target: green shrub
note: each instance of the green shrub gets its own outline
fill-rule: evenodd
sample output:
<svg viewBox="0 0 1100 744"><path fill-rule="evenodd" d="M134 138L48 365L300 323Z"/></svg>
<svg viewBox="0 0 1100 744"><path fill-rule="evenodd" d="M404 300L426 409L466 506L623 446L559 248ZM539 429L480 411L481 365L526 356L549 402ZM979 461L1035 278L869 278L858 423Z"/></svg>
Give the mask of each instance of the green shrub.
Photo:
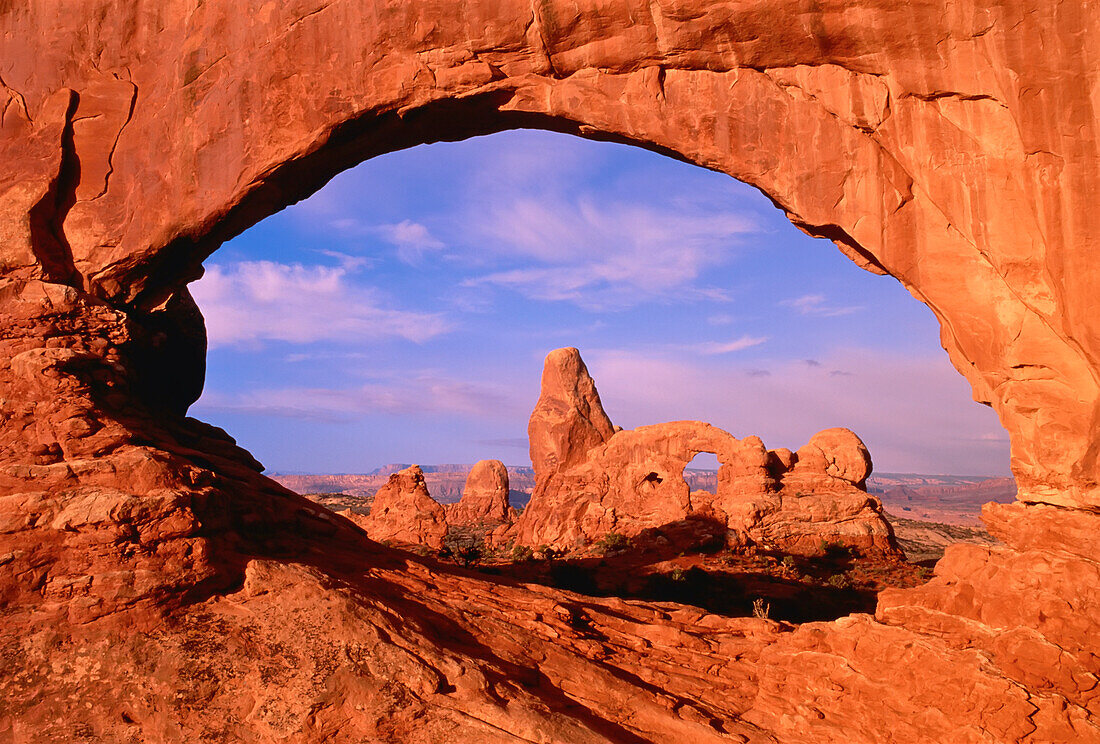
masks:
<svg viewBox="0 0 1100 744"><path fill-rule="evenodd" d="M528 546L518 544L513 546L511 553L511 559L513 563L520 563L530 561L534 558L534 551Z"/></svg>
<svg viewBox="0 0 1100 744"><path fill-rule="evenodd" d="M789 555L785 555L781 560L780 563L784 568L791 569L795 567L796 563L794 557Z"/></svg>
<svg viewBox="0 0 1100 744"><path fill-rule="evenodd" d="M681 582L685 580L686 576L684 569L677 567L672 570L670 574L670 580L677 582Z"/></svg>
<svg viewBox="0 0 1100 744"><path fill-rule="evenodd" d="M827 581L828 586L837 589L847 589L851 587L851 580L846 574L833 574Z"/></svg>
<svg viewBox="0 0 1100 744"><path fill-rule="evenodd" d="M604 555L608 555L620 553L630 549L631 545L630 539L623 534L611 531L607 533L596 542L597 546Z"/></svg>

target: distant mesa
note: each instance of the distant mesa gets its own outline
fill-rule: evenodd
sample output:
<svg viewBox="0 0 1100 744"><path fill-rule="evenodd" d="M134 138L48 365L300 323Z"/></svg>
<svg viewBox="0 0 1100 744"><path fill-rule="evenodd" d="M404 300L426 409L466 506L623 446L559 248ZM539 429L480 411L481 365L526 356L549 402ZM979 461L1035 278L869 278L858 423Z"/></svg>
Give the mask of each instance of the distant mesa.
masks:
<svg viewBox="0 0 1100 744"><path fill-rule="evenodd" d="M434 465L418 466L424 474L466 473L468 466L463 464L442 464ZM383 475L388 476L414 466L410 463L394 463L381 466L369 472L367 475Z"/></svg>

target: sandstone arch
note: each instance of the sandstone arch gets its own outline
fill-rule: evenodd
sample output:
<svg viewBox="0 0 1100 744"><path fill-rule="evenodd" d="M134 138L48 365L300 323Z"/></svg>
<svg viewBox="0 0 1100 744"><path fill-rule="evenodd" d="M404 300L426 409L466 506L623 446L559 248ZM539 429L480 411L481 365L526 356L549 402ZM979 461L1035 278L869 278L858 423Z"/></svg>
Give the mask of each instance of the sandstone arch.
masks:
<svg viewBox="0 0 1100 744"><path fill-rule="evenodd" d="M368 156L410 145L529 125L640 144L727 173L762 189L805 231L830 238L866 269L892 273L941 318L944 345L981 400L995 405L1013 439L1013 464L1024 500L1097 505L1097 319L1088 306L1097 271L1084 257L1098 227L1089 209L1074 207L1089 193L1095 156L1089 135L1066 145L1062 132L1093 132L1073 88L1089 71L1088 33L1054 55L1025 51L1039 29L1090 23L1089 15L1022 4L973 4L945 17L930 5L823 3L802 11L800 3L691 5L626 2L467 4L444 18L418 3L391 7L372 3L289 3L246 20L215 4L169 6L149 15L88 1L78 17L100 19L71 45L51 44L69 29L34 9L6 13L5 156L10 163L7 222L24 225L6 241L8 275L60 280L142 313L159 308L197 274L200 262L220 241L317 188L333 174Z"/></svg>
<svg viewBox="0 0 1100 744"><path fill-rule="evenodd" d="M648 543L660 537L668 545L667 529L682 547L714 544L760 545L789 552L813 553L836 539L862 551L896 556L899 551L879 500L867 494L864 484L872 469L870 454L855 432L842 428L823 429L798 451L768 450L756 435L738 439L722 429L701 421L675 421L626 429L612 424L578 349L570 347L550 351L545 359L539 400L529 419L528 430L535 485L526 509L505 536L522 545L568 549L592 544L612 532ZM692 491L684 477L685 467L702 451L714 454L719 464L714 492Z"/></svg>
<svg viewBox="0 0 1100 744"><path fill-rule="evenodd" d="M1096 659L1089 646L1096 621L1096 510L1100 505L1100 314L1095 310L1100 232L1097 115L1089 94L1100 54L1100 13L1085 2L978 0L956 4L826 0L483 2L442 5L343 0L267 3L245 12L226 2L139 4L88 0L68 4L63 18L50 3L0 5L0 238L4 421L0 442L0 485L5 493L0 591L8 609L82 621L140 609L150 618L178 603L278 576L246 556L287 554L296 534L349 536L349 526L296 500L261 477L252 459L221 433L180 416L201 388L203 332L184 285L221 241L315 189L336 172L380 151L516 127L539 127L638 144L729 174L761 189L805 231L829 238L864 268L893 274L939 316L944 346L981 401L993 404L1010 434L1021 503L986 513L1011 548L951 552L926 591L882 597L877 624L861 619L777 642L763 655L756 700L736 714L783 739L817 714L837 717L830 731L874 737L873 719L882 712L881 670L848 645L853 622L862 636L917 645L907 664L954 680L966 670L1007 702L996 711L930 693L940 717L905 730L912 741L931 731L987 731L1000 738L1094 739ZM847 680L843 695L820 694L797 674ZM816 643L824 661L791 674L790 658ZM649 730L684 733L653 711ZM1031 571L1057 564L1029 594ZM932 638L955 633L964 649Z"/></svg>

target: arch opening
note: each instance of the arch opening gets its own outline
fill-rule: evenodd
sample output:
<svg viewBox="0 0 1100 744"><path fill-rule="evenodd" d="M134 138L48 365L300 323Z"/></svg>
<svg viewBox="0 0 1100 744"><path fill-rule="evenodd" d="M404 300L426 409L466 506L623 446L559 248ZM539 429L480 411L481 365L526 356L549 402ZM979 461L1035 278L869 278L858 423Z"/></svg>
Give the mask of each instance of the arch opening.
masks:
<svg viewBox="0 0 1100 744"><path fill-rule="evenodd" d="M493 369L519 370L560 342L598 349L615 376L604 394L630 382L638 368L661 374L660 365L693 358L698 364L681 375L689 384L670 385L667 375L650 378L648 391L635 383L622 400L609 399L637 424L694 416L727 426L741 436L760 433L770 442L807 441L817 428L844 422L820 417L795 434L760 422L796 420L794 408L777 413L775 391L796 388L808 379L856 390L857 373L837 366L826 346L807 348L806 339L824 335L823 326L849 326L864 307L821 293L821 273L851 267L826 245L779 246L770 225L754 231L752 244L741 236L740 216L721 211L724 197L744 198L750 190L722 175L677 165L675 175L654 175L639 192L650 191L664 177L692 182L686 172L703 174L705 191L720 178L725 189L694 217L703 229L682 218L693 206L660 207L662 202L675 201L667 192L615 214L601 205L626 200L622 193L586 202L574 195L576 174L565 173L557 192L547 188L546 164L571 160L593 180L608 179L596 164L638 151L616 148L614 156L600 155L591 142L569 139L564 155L546 134L518 133L406 151L361 166L379 165L380 172L360 177L355 170L332 183L360 201L336 206L328 188L318 195L321 205L308 201L258 226L254 244L247 233L212 258L205 278L194 286L199 305L218 308L211 317L211 385L195 412L227 428L296 491L331 492L320 501L345 507L343 496L372 496L398 464L421 463L429 492L440 501L456 501L462 492L463 469L438 468L446 462L471 463L483 457L497 457L515 466L511 473L513 493L534 490L524 479L522 424L536 395L533 374L506 382L528 395L512 395L511 428L479 428L462 419L462 407L495 407L491 394L456 402L431 391L471 392L478 381L468 373L491 375ZM491 210L492 200L518 188L513 182L490 193L491 198L436 213L426 207L437 200L480 191L460 179L444 187L423 176L429 171L462 172L439 148L473 148L463 157L466 168L494 149L508 151L507 138L532 137L549 151L535 165L523 164L526 189L538 182L534 195L517 192L504 210L522 218L502 220L470 238L456 228ZM554 246L522 236L532 222L575 239L577 225L560 225L568 216L594 232L597 243L641 218L649 232L660 232L665 244L648 246L663 263L657 272L646 266L625 278L609 271L639 248L613 252L595 271L587 263L592 246L584 245L574 263L541 260ZM573 328L536 323L543 338L560 340L531 348L492 350L501 337L516 338L516 326L454 338L445 317L459 306L467 318L490 315L489 326L517 313L524 304L539 305L547 316L567 312ZM443 380L420 374L432 358L424 349L439 344L450 358L476 357L476 364L458 365L467 376ZM797 279L788 268L747 283L729 279L768 266L780 250L794 250L807 265ZM449 431L450 438L473 446L440 454L409 448L427 431ZM686 242L696 252L683 259L692 265L685 278L654 284ZM440 294L424 305L408 302L436 293L448 282L470 291L440 312ZM384 215L362 205L378 202L380 191L396 192L399 174L410 184ZM859 277L861 302L866 303L885 281L852 270L838 284ZM366 450L381 434L397 448L367 460L348 459L351 449ZM371 427L350 428L337 419L392 405ZM487 251L485 236L522 242L523 266L509 250ZM302 441L316 435L322 456L331 458L323 468L294 457L308 453ZM295 434L281 445L263 438L278 420L294 422ZM376 303L350 325L331 315L339 306L348 311L357 302ZM688 388L694 396L653 402L652 389ZM714 409L716 395L706 390L729 389L740 408ZM332 376L336 367L354 368L358 389ZM756 323L778 313L786 316L781 328L763 331ZM461 268L478 250L493 253L470 273ZM747 266L721 260L722 251L748 253ZM488 294L501 306L496 316L475 303ZM393 326L380 338L364 326L372 320ZM722 280L736 285L742 302L719 292ZM722 380L713 375L732 359L736 376ZM656 489L666 478L652 470L644 479ZM881 329L898 320L881 314L871 320ZM387 370L369 366L383 356L396 362ZM618 167L660 170L648 156L644 163ZM928 338L929 318L908 318L903 322L923 326ZM279 368L294 384L275 388ZM376 305L378 288L384 288L390 305ZM307 293L303 301L286 301L295 288ZM676 307L678 294L693 293L686 307ZM539 198L549 209L521 211ZM523 158L526 146L513 146L508 157ZM606 349L616 335L631 342ZM332 475L354 473L338 487ZM770 346L780 345L779 355L758 353ZM807 397L827 400L819 386ZM401 433L399 420L418 422ZM785 274L791 290L779 296ZM253 302L251 309L233 305L242 299ZM954 380L954 372L941 365L945 378ZM585 269L595 278L577 280ZM736 311L753 312L739 321ZM293 245L307 235L312 243Z"/></svg>
<svg viewBox="0 0 1100 744"><path fill-rule="evenodd" d="M703 451L695 455L689 463L684 468L683 477L692 491L704 491L716 496L717 488L718 471L720 466L716 453Z"/></svg>

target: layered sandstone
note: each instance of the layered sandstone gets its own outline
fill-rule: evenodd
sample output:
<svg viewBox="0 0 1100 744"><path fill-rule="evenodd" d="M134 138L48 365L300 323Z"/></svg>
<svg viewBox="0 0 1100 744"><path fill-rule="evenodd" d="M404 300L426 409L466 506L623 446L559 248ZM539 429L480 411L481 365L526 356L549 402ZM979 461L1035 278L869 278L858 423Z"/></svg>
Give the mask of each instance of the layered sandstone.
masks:
<svg viewBox="0 0 1100 744"><path fill-rule="evenodd" d="M878 499L866 493L865 484L872 467L868 450L854 433L841 427L822 431L796 452L767 450L758 437L739 439L705 422L681 421L623 430L613 427L601 405L595 385L576 348L551 351L544 367L540 399L528 423L537 486L511 537L521 544L571 548L588 545L613 532L633 537L650 530L656 535L689 519L705 520L727 531L727 540L736 545L754 544L800 553L820 552L826 544L838 542L866 551L896 552L896 545ZM701 452L715 453L720 464L715 492L691 491L684 479L684 468ZM561 422L606 421L607 438L591 437L589 427L563 426ZM569 452L569 458L545 457L544 452ZM557 405L549 415L544 401L554 401ZM583 397L571 394L578 388L587 391ZM580 431L577 442L567 439Z"/></svg>
<svg viewBox="0 0 1100 744"><path fill-rule="evenodd" d="M1100 504L1100 263L1098 119L1090 87L1100 56L1100 9L1081 0L926 3L859 0L707 2L472 2L451 4L299 1L264 4L245 13L226 2L136 4L75 0L60 14L52 3L6 4L0 13L0 318L0 417L0 651L0 737L17 741L236 740L525 741L1100 742L1096 719ZM1020 503L988 510L985 518L1004 546L951 548L927 587L884 595L877 614L791 628L759 620L708 617L684 608L582 600L562 592L488 584L447 570L406 564L368 541L356 527L279 487L224 433L183 416L202 388L205 334L186 287L221 242L318 188L336 173L368 157L421 143L455 139L517 127L538 127L638 145L729 174L763 190L804 231L831 239L860 266L896 277L942 324L941 342L979 400L994 405L1010 437Z"/></svg>
<svg viewBox="0 0 1100 744"><path fill-rule="evenodd" d="M379 541L393 541L408 544L422 544L434 549L440 549L447 532L447 520L444 508L433 499L428 491L424 476L419 466L414 465L390 475L386 484L379 489L375 495L368 515L349 514L349 518L362 527L371 539Z"/></svg>

